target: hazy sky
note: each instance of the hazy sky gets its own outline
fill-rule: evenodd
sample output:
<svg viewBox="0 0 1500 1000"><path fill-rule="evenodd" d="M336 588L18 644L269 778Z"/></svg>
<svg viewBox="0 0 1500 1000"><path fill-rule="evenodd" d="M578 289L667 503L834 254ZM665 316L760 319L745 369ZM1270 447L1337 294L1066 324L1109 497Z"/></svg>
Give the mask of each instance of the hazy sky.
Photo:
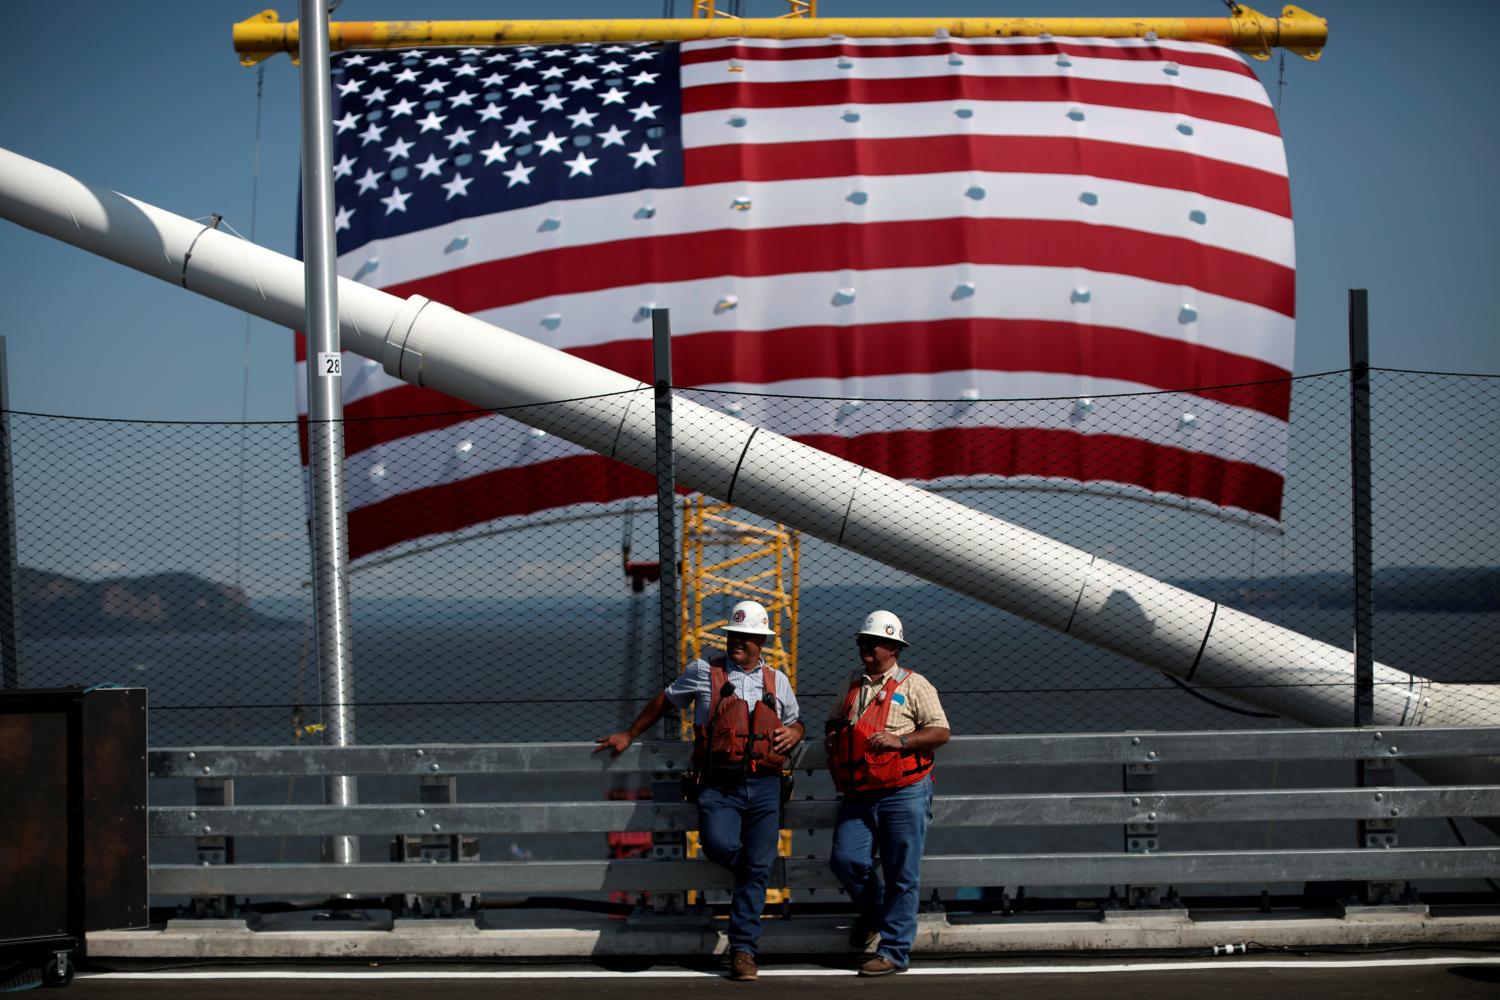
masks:
<svg viewBox="0 0 1500 1000"><path fill-rule="evenodd" d="M1484 49L1418 31L1421 25L1463 25L1494 9L1491 0L1430 2L1414 18L1411 5L1379 0L1324 0L1311 6L1331 22L1331 42L1321 63L1286 59L1282 119L1289 154L1299 257L1298 373L1346 366L1346 288L1372 289L1372 357L1376 365L1500 373L1497 276L1496 120L1490 97L1500 89L1500 68ZM259 205L251 217L257 72L239 65L229 38L232 24L257 12L258 2L211 0L144 5L97 1L89 3L17 5L6 10L6 50L0 69L0 145L189 217L221 213L236 230L284 253L293 250L298 159L297 72L284 55L265 63ZM0 221L0 256L5 262L5 321L13 408L110 417L238 420L248 357L248 416L283 420L294 415L291 334L256 319L250 324L247 356L245 317L225 307ZM538 6L471 0L345 0L336 19L524 17ZM1003 13L1042 15L1222 16L1220 0L1031 0ZM820 14L835 16L999 13L994 2L951 0L935 7L892 0L820 0ZM662 2L558 0L544 9L553 16L657 16ZM777 0L749 0L747 13L771 15L785 9ZM1275 99L1278 65L1256 64ZM295 2L278 5L283 21L296 18Z"/></svg>

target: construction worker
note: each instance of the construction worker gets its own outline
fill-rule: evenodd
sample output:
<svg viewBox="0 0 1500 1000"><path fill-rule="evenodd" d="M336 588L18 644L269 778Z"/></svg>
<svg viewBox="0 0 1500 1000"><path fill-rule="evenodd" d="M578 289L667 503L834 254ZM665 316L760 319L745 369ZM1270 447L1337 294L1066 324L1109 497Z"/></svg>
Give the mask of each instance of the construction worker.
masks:
<svg viewBox="0 0 1500 1000"><path fill-rule="evenodd" d="M907 645L900 620L890 611L873 611L855 636L863 670L851 674L827 721L825 741L831 772L841 797L830 860L832 869L859 909L849 940L861 952L878 939L877 952L858 969L861 976L882 976L907 970L917 922L920 866L933 796L933 751L948 742L951 733L935 687L923 677L900 666L898 658ZM876 877L874 857L877 847L884 884Z"/></svg>
<svg viewBox="0 0 1500 1000"><path fill-rule="evenodd" d="M765 664L760 655L764 644L773 634L765 607L752 600L736 603L724 628L727 657L694 661L643 709L628 729L598 739L595 753L607 749L617 756L661 718L669 704L682 708L694 704L694 755L700 839L705 855L733 873L734 885L728 927L731 978L744 981L758 979L756 960L766 890L777 849L782 785L782 767L789 752L804 737L797 699L785 674Z"/></svg>

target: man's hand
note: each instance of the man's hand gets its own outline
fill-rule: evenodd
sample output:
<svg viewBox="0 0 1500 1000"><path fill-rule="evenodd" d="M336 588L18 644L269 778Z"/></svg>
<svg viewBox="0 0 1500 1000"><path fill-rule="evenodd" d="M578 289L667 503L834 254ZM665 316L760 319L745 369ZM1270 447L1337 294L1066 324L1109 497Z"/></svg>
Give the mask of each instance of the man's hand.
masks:
<svg viewBox="0 0 1500 1000"><path fill-rule="evenodd" d="M803 737L803 731L800 725L791 727L781 726L771 732L772 744L776 751L784 755L799 743Z"/></svg>
<svg viewBox="0 0 1500 1000"><path fill-rule="evenodd" d="M633 738L627 730L596 739L597 746L593 753L597 753L609 748L612 757L617 757L632 744Z"/></svg>
<svg viewBox="0 0 1500 1000"><path fill-rule="evenodd" d="M882 731L869 737L867 744L867 749L882 751L901 749L900 737L888 732Z"/></svg>

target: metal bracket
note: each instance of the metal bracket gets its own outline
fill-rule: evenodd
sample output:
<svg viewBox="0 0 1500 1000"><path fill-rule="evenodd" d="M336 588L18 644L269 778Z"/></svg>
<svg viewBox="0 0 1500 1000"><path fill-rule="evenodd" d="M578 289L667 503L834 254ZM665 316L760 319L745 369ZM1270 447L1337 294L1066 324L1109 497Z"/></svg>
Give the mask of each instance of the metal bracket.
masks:
<svg viewBox="0 0 1500 1000"><path fill-rule="evenodd" d="M199 822L200 836L195 837L195 847L198 865L232 865L235 860L234 838L215 833L214 808L234 806L234 783L233 778L199 777L194 779L195 805L204 809L189 813L189 818ZM199 919L226 919L236 912L235 896L194 896L190 902L192 917Z"/></svg>
<svg viewBox="0 0 1500 1000"><path fill-rule="evenodd" d="M1369 849L1388 849L1400 846L1397 828L1399 807L1391 806L1379 810L1390 815L1360 820L1357 825L1357 842L1361 847ZM1373 881L1362 883L1358 888L1357 901L1362 912L1368 913L1372 908L1403 907L1413 899L1410 884L1390 881ZM1383 804L1388 797L1385 790L1395 786L1395 761L1389 757L1377 758L1363 758L1356 761L1359 786L1371 788L1374 800ZM1383 734L1375 733L1375 741L1381 741Z"/></svg>
<svg viewBox="0 0 1500 1000"><path fill-rule="evenodd" d="M440 823L432 822L430 830L420 834L399 834L391 844L391 861L443 864L480 861L479 837L443 830ZM441 894L406 894L401 899L401 911L416 915L447 918L459 916L465 911L473 912L478 906L479 894L471 891ZM421 775L420 802L424 805L456 804L459 800L456 775L438 774Z"/></svg>
<svg viewBox="0 0 1500 1000"><path fill-rule="evenodd" d="M679 892L653 892L638 905L632 917L648 916L659 917L682 917L688 914L688 893ZM680 861L687 857L688 838L684 832L653 832L651 860ZM651 798L653 802L680 802L684 800L683 772L672 770L652 773Z"/></svg>
<svg viewBox="0 0 1500 1000"><path fill-rule="evenodd" d="M1159 832L1154 813L1148 813L1148 821L1125 823L1123 844L1126 854L1153 854L1160 849ZM1157 765L1154 761L1127 763L1123 766L1122 790L1128 794L1155 791L1157 786ZM1132 910L1160 908L1170 891L1162 885L1126 885L1124 905ZM1142 801L1140 797L1132 795L1132 807L1139 807Z"/></svg>

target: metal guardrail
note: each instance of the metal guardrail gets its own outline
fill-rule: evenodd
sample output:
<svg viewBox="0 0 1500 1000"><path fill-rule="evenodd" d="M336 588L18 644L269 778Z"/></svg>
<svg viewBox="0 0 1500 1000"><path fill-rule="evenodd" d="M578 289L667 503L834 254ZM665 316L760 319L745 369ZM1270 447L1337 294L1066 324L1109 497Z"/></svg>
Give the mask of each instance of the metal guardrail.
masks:
<svg viewBox="0 0 1500 1000"><path fill-rule="evenodd" d="M937 796L933 807L935 825L954 827L1001 827L1292 820L1500 816L1500 786L1454 786L1440 788L1314 789L1279 791L1170 792L1145 795L1088 793L1084 794ZM531 834L630 831L680 833L697 829L697 807L688 803L618 802L524 802L516 803L432 805L157 807L150 811L151 836L319 836L329 833L370 835L460 830L467 834ZM838 806L836 801L801 800L787 803L783 824L790 829L832 829Z"/></svg>
<svg viewBox="0 0 1500 1000"><path fill-rule="evenodd" d="M974 856L928 856L922 861L921 880L924 889L967 886L1043 886L1259 884L1314 880L1402 880L1482 877L1500 872L1500 848L1398 848L1360 852L1331 850L1128 854L1017 854ZM432 894L465 892L526 893L720 889L731 887L730 875L708 861L564 861L480 862L451 865L416 864L152 866L152 895L219 895ZM838 888L825 859L777 859L772 869L771 884L803 888Z"/></svg>
<svg viewBox="0 0 1500 1000"><path fill-rule="evenodd" d="M1125 792L938 796L934 802L934 825L965 828L1115 825L1126 831L1122 852L928 856L922 865L924 887L1025 885L1032 886L1259 884L1330 880L1396 881L1500 876L1500 847L1417 848L1396 846L1395 823L1415 817L1500 817L1500 784L1402 788L1390 783L1319 789L1158 791L1149 787L1159 764L1347 759L1392 776L1390 762L1403 759L1500 756L1500 727L1088 734L957 737L942 750L941 767L981 768L1093 764L1123 767ZM163 806L150 809L151 836L213 838L349 835L455 836L630 831L676 836L696 828L696 807L683 801L438 802L352 806L238 806L230 793L223 805ZM727 888L729 876L707 861L643 860L467 862L461 864L255 865L156 865L151 868L151 894L196 896L347 894L543 893ZM149 772L153 778L236 779L329 774L450 776L471 773L600 774L643 772L661 778L686 766L690 747L678 742L638 742L617 759L593 753L593 743L320 747L166 748L149 752ZM1376 833L1349 850L1160 851L1159 828L1167 824L1261 822L1272 820L1348 820ZM777 860L771 883L799 888L837 888L825 859L787 858ZM832 827L838 802L806 799L787 803L785 826L813 831ZM827 766L822 748L810 742L797 766L810 772Z"/></svg>
<svg viewBox="0 0 1500 1000"><path fill-rule="evenodd" d="M1394 760L1440 757L1500 756L1500 727L1427 727L1402 729L1313 729L954 737L942 750L943 767L998 765L1147 764L1191 762L1387 758ZM330 773L372 775L555 772L597 773L683 769L689 761L689 743L638 741L617 758L593 753L594 743L440 744L337 747L247 747L163 748L149 751L149 774L155 778L280 776L319 776ZM826 768L824 750L810 739L798 767L808 769Z"/></svg>

